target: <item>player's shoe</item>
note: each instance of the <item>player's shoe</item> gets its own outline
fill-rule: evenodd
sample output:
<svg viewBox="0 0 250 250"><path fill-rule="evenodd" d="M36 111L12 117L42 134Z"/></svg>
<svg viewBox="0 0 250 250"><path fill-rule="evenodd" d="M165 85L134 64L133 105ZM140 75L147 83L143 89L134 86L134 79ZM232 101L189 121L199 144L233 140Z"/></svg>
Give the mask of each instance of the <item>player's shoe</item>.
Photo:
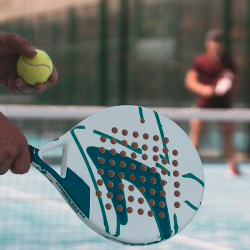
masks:
<svg viewBox="0 0 250 250"><path fill-rule="evenodd" d="M232 176L237 176L241 175L241 173L237 165L238 164L229 164L228 169L229 174L234 175Z"/></svg>

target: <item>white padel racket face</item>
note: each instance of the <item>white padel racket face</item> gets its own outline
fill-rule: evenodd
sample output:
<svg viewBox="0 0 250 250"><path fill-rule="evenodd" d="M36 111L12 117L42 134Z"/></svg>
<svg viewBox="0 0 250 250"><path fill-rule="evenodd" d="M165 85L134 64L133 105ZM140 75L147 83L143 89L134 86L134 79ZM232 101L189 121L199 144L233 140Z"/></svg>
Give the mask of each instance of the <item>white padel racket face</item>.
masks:
<svg viewBox="0 0 250 250"><path fill-rule="evenodd" d="M81 219L96 232L112 240L126 244L137 245L157 243L172 237L186 226L196 213L201 204L204 188L204 182L202 165L198 153L188 137L182 129L171 120L149 109L136 106L118 106L105 109L87 118L58 139L35 150L33 154L33 165L50 180ZM63 146L62 169L61 176L42 160L42 153L58 146Z"/></svg>
<svg viewBox="0 0 250 250"><path fill-rule="evenodd" d="M233 81L229 78L223 77L225 78L220 79L216 84L215 89L215 94L219 96L222 96L226 94L231 90L233 85Z"/></svg>

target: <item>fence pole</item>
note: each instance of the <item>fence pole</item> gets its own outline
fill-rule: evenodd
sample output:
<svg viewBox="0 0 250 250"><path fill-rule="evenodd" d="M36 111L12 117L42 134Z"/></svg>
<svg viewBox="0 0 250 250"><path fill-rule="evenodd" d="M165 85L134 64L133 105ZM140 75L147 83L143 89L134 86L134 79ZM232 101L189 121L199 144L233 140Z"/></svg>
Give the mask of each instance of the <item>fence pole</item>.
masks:
<svg viewBox="0 0 250 250"><path fill-rule="evenodd" d="M72 104L76 104L77 101L75 99L74 94L76 90L76 81L75 68L77 64L76 63L76 52L75 54L76 47L75 47L77 39L77 19L75 10L73 8L69 10L69 16L68 23L69 21L68 28L68 32L67 30L68 36L67 53L68 57L66 59L68 63L67 62L68 72L68 76L67 80L68 80L67 84L69 89L69 104L74 105Z"/></svg>
<svg viewBox="0 0 250 250"><path fill-rule="evenodd" d="M250 104L250 99L249 95L250 87L250 72L248 67L250 63L250 2L249 0L245 0L245 13L244 17L245 31L245 59L244 78L244 87L245 99L248 106L249 108ZM250 154L250 139L248 136L248 144L247 153ZM247 128L248 130L248 135L250 131L250 126L249 124Z"/></svg>
<svg viewBox="0 0 250 250"><path fill-rule="evenodd" d="M108 11L107 0L101 0L100 3L100 39L99 64L99 77L100 95L100 99L99 104L102 105L107 105L108 99L108 22L107 17Z"/></svg>
<svg viewBox="0 0 250 250"><path fill-rule="evenodd" d="M120 33L119 38L119 77L118 75L119 83L119 103L120 105L125 104L127 103L128 95L128 51L129 41L128 37L129 33L129 0L120 0L120 25L119 29Z"/></svg>
<svg viewBox="0 0 250 250"><path fill-rule="evenodd" d="M223 9L224 13L223 17L224 16L223 24L225 39L225 51L229 54L231 54L231 39L230 34L232 27L233 22L232 19L232 0L224 0L224 4Z"/></svg>

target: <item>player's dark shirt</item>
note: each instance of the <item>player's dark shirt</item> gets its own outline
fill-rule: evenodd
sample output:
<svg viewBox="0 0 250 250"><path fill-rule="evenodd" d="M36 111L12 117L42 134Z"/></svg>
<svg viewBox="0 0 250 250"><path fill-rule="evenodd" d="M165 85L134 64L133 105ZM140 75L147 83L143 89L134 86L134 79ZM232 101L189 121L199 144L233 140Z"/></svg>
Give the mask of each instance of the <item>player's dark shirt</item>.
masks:
<svg viewBox="0 0 250 250"><path fill-rule="evenodd" d="M230 70L235 73L235 67L231 59L225 55L221 57L221 60L217 62L213 63L205 53L197 56L195 58L193 62L192 68L196 70L198 74L198 81L203 84L206 85L214 85L217 81L222 75L222 73L226 70ZM229 93L223 96L215 96L209 97L197 96L196 100L196 104L197 106L203 108L227 108L231 107L231 94Z"/></svg>

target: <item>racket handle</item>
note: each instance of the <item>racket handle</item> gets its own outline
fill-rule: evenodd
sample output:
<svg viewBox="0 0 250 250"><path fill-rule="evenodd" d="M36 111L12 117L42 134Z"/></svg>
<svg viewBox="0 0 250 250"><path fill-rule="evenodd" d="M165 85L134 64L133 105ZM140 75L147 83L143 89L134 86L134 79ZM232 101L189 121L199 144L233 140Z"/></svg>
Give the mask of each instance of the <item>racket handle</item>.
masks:
<svg viewBox="0 0 250 250"><path fill-rule="evenodd" d="M31 162L32 162L34 150L34 147L29 145L29 150Z"/></svg>

